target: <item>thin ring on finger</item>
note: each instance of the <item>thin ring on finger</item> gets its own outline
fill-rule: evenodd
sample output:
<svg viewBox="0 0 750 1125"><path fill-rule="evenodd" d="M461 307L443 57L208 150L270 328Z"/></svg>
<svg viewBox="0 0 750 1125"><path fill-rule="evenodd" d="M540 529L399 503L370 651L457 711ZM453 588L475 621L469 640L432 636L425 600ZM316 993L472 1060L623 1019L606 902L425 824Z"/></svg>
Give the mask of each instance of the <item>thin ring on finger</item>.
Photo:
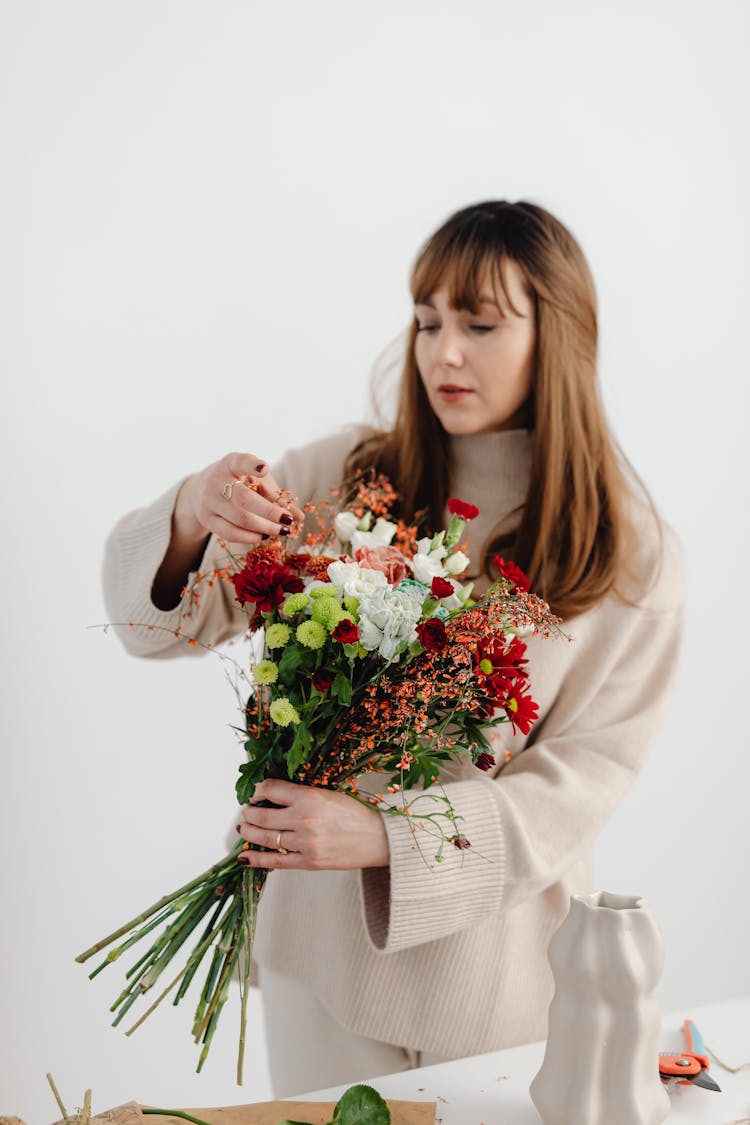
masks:
<svg viewBox="0 0 750 1125"><path fill-rule="evenodd" d="M275 850L280 854L284 855L288 854L288 849L284 848L281 844L282 830L277 832L276 845Z"/></svg>

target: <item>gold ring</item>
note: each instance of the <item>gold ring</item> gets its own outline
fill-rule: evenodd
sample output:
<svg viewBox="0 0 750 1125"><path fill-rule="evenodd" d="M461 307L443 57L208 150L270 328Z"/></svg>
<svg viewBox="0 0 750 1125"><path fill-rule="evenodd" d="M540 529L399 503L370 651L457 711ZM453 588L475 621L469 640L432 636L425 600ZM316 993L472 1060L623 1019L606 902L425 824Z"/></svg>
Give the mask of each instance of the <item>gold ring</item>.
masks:
<svg viewBox="0 0 750 1125"><path fill-rule="evenodd" d="M288 850L281 846L281 842L282 830L277 833L276 849L279 854L288 854Z"/></svg>
<svg viewBox="0 0 750 1125"><path fill-rule="evenodd" d="M227 500L231 500L234 481L224 484L223 495Z"/></svg>

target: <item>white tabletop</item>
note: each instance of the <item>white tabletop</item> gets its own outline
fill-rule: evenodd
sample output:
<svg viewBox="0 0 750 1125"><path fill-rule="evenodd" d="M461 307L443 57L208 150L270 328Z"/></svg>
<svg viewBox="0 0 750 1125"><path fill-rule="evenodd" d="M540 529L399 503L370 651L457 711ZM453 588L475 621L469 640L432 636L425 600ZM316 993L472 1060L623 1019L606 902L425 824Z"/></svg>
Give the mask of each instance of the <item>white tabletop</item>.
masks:
<svg viewBox="0 0 750 1125"><path fill-rule="evenodd" d="M405 1100L435 1100L437 1104L436 1122L440 1125L540 1125L541 1120L528 1094L530 1083L541 1065L545 1043L541 1042L367 1080L383 1097ZM705 1042L727 1065L736 1067L750 1060L750 996L741 999L669 1014L663 1017L661 1050L677 1052L683 1048L682 1023L685 1018L693 1019ZM711 1060L710 1072L721 1088L721 1094L693 1086L670 1087L671 1110L668 1120L681 1125L725 1125L750 1115L750 1066L734 1075ZM302 1100L337 1100L347 1087L341 1086L299 1095Z"/></svg>

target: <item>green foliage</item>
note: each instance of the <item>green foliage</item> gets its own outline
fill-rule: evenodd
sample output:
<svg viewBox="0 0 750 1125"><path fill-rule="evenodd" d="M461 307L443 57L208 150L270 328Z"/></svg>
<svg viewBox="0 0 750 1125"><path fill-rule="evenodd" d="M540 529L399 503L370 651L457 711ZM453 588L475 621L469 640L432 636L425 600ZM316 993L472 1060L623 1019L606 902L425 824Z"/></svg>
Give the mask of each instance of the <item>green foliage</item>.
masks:
<svg viewBox="0 0 750 1125"><path fill-rule="evenodd" d="M328 1125L390 1125L391 1117L387 1104L377 1091L369 1085L359 1084L347 1089L335 1107L332 1121ZM295 1122L288 1119L279 1125L311 1125L311 1123Z"/></svg>
<svg viewBox="0 0 750 1125"><path fill-rule="evenodd" d="M308 760L312 744L312 737L308 728L304 723L300 723L295 729L295 736L287 755L287 762L288 775L291 780L298 768Z"/></svg>
<svg viewBox="0 0 750 1125"><path fill-rule="evenodd" d="M348 676L339 671L335 677L331 689L331 693L338 701L343 706L349 706L352 699L352 685Z"/></svg>

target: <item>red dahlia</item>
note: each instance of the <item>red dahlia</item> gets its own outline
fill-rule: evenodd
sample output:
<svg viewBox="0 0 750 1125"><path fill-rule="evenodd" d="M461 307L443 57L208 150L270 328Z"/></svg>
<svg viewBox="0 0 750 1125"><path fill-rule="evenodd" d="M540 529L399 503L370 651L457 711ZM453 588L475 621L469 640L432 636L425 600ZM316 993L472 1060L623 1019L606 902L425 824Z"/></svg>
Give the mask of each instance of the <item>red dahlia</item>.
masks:
<svg viewBox="0 0 750 1125"><path fill-rule="evenodd" d="M447 506L450 513L457 516L467 521L474 519L479 513L479 508L474 505L456 498L452 498L447 501Z"/></svg>
<svg viewBox="0 0 750 1125"><path fill-rule="evenodd" d="M287 593L299 592L303 590L303 581L286 566L272 562L258 566L247 565L238 573L230 576L235 588L237 600L242 607L248 601L256 603L258 612L270 612L284 600Z"/></svg>
<svg viewBox="0 0 750 1125"><path fill-rule="evenodd" d="M496 764L494 756L492 754L485 752L481 752L477 758L475 764L481 771L488 771Z"/></svg>

